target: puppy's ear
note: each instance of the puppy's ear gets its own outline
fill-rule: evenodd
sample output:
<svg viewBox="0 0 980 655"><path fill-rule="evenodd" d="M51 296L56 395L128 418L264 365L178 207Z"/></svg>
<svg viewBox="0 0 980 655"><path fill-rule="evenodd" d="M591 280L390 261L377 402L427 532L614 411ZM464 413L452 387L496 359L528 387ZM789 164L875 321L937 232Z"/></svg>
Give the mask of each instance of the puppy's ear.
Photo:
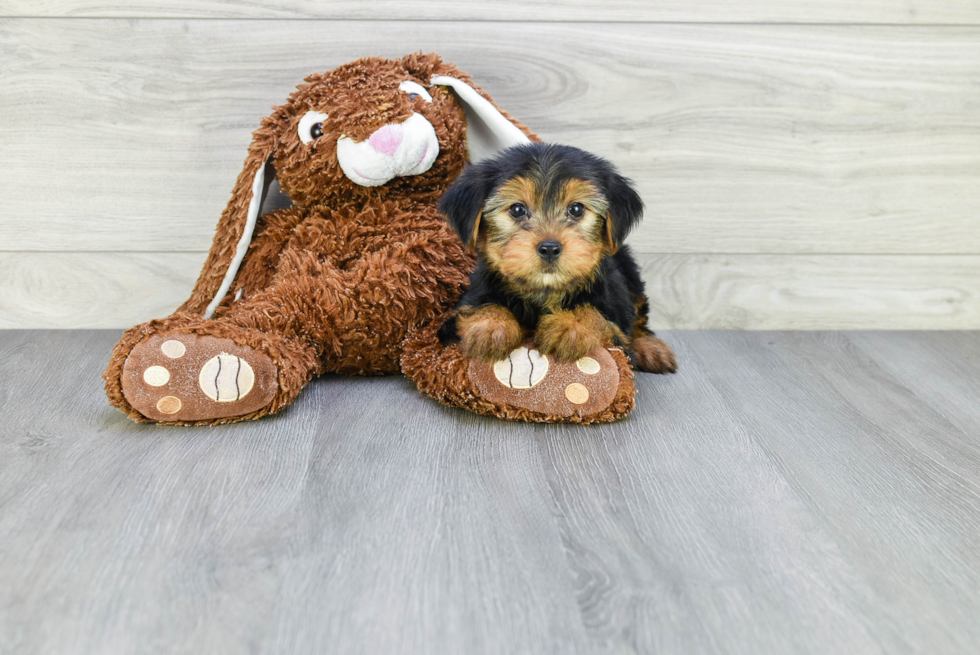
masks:
<svg viewBox="0 0 980 655"><path fill-rule="evenodd" d="M483 207L492 187L492 179L489 172L478 166L469 166L464 171L442 196L439 201L439 210L447 219L450 225L469 249L473 252L476 247Z"/></svg>
<svg viewBox="0 0 980 655"><path fill-rule="evenodd" d="M613 171L609 173L604 182L604 189L609 208L606 218L606 240L611 254L616 253L628 234L641 220L643 213L643 202L629 180Z"/></svg>

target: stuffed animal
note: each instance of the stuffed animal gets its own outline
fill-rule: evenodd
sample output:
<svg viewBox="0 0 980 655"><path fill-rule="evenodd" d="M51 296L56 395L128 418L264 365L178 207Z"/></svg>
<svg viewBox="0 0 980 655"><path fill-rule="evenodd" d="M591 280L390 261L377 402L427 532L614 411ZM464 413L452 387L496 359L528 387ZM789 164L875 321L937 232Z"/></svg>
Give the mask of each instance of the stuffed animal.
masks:
<svg viewBox="0 0 980 655"><path fill-rule="evenodd" d="M171 316L132 327L117 343L104 376L109 402L133 419L168 424L217 424L257 418L286 408L314 376L327 372L370 375L403 372L425 393L445 403L505 418L541 421L602 422L625 416L633 407L633 380L627 357L617 348L595 348L586 363L550 362L531 348L518 348L502 363L468 362L455 347L443 348L435 334L464 290L475 259L437 210L437 200L467 165L512 145L538 139L502 109L466 75L434 55L413 54L398 60L364 58L307 78L285 103L260 122L229 203L219 221L211 250L189 299ZM293 205L260 216L262 204L274 177Z"/></svg>

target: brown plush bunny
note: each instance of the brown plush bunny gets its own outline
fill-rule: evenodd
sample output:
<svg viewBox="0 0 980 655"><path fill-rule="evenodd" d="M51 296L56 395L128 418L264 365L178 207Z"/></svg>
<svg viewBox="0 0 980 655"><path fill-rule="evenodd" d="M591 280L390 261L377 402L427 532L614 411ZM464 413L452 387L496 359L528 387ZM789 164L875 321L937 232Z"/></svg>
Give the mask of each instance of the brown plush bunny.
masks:
<svg viewBox="0 0 980 655"><path fill-rule="evenodd" d="M257 418L288 406L313 376L328 372L347 374L384 374L405 371L429 396L479 412L528 420L602 421L616 419L632 409L632 376L622 354L613 350L595 354L608 366L590 382L599 381L610 397L600 408L542 406L542 388L515 399L513 389L481 391L479 381L487 377L486 366L471 370L456 348L442 350L434 333L465 287L474 260L435 208L438 199L468 161L534 137L524 125L508 116L464 74L435 55L413 54L399 60L365 58L307 78L282 106L261 121L229 203L220 220L210 253L190 298L172 316L128 329L116 346L104 377L110 402L135 420L174 424L214 424ZM259 216L263 199L274 176L293 206ZM561 366L550 377L561 378Z"/></svg>

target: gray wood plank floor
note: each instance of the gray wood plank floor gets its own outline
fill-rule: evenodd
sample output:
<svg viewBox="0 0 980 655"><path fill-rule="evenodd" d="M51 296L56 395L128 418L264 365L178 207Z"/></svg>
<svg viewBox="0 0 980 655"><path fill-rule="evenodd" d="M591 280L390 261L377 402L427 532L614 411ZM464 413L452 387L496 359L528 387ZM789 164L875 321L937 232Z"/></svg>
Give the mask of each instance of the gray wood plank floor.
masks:
<svg viewBox="0 0 980 655"><path fill-rule="evenodd" d="M664 332L683 364L676 377L638 376L638 409L623 423L592 428L511 424L448 409L420 396L404 378L321 378L285 413L253 423L202 429L135 425L106 404L99 377L117 331L0 331L0 653L854 653L972 653L980 648L980 332Z"/></svg>

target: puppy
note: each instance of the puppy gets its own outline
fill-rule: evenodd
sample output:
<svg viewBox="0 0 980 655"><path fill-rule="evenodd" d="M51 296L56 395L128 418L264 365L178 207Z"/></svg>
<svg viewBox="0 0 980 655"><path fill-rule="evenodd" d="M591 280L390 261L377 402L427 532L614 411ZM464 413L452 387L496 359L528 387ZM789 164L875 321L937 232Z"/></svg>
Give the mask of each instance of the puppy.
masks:
<svg viewBox="0 0 980 655"><path fill-rule="evenodd" d="M479 256L469 287L438 334L443 345L458 342L464 355L486 362L498 361L523 344L527 332L534 331L534 347L560 361L574 361L586 355L592 347L610 344L624 348L636 369L656 373L674 372L677 366L673 350L646 327L648 307L639 268L627 247L621 245L626 235L642 218L643 204L637 193L609 162L574 147L534 143L516 146L467 169L440 199L439 208L463 241Z"/></svg>

